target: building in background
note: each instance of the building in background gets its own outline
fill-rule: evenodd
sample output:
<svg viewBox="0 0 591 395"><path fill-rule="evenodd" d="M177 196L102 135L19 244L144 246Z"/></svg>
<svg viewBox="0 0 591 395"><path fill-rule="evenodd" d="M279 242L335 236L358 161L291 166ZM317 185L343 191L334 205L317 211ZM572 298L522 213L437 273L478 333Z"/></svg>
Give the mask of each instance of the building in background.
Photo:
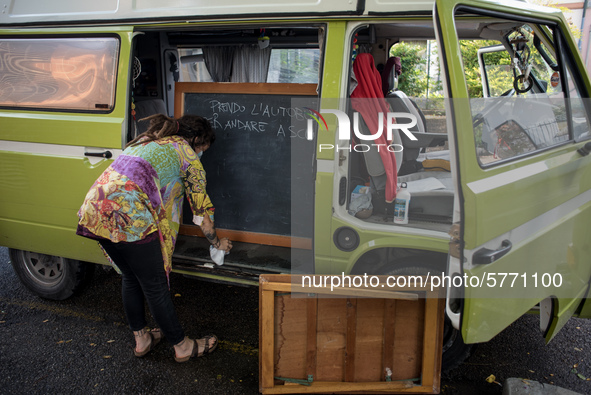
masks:
<svg viewBox="0 0 591 395"><path fill-rule="evenodd" d="M580 34L578 46L586 66L587 71L591 73L591 44L590 40L591 24L591 14L589 9L591 6L591 1L587 0L561 0L541 1L535 0L529 2L559 7L562 8L565 15Z"/></svg>

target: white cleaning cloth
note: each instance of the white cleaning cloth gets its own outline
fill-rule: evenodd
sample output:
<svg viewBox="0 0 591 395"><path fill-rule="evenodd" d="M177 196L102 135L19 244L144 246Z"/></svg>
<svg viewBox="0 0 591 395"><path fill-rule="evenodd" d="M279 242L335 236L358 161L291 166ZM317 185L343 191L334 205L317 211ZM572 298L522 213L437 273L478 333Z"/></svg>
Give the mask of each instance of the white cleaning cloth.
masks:
<svg viewBox="0 0 591 395"><path fill-rule="evenodd" d="M210 256L214 263L215 263L220 266L224 264L224 257L229 254L229 252L221 250L216 249L213 245L210 245Z"/></svg>

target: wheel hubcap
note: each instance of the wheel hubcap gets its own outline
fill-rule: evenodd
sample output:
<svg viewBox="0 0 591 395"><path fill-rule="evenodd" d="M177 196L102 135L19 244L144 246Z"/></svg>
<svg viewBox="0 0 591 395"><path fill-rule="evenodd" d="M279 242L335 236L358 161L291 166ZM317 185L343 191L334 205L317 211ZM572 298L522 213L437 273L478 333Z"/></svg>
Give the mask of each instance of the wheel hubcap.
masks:
<svg viewBox="0 0 591 395"><path fill-rule="evenodd" d="M38 283L46 286L50 286L59 283L63 276L63 272L64 258L60 257L54 256L31 252L23 252L23 259L26 268L32 279Z"/></svg>

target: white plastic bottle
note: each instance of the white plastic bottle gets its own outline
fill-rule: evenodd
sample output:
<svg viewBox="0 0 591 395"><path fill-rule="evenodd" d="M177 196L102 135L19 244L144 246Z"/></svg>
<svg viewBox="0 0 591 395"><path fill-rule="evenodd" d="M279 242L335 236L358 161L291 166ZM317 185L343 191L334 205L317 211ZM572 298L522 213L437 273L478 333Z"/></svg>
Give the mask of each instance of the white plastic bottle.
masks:
<svg viewBox="0 0 591 395"><path fill-rule="evenodd" d="M408 215L411 195L407 188L407 183L403 182L396 196L395 203L394 222L397 224L408 224Z"/></svg>

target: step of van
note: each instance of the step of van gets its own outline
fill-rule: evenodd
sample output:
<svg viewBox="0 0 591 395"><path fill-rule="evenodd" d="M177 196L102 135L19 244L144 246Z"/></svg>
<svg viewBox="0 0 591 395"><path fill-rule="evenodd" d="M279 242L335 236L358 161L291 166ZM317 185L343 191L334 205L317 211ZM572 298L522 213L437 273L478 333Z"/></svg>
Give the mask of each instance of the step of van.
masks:
<svg viewBox="0 0 591 395"><path fill-rule="evenodd" d="M258 275L263 274L287 274L291 272L291 248L237 242L233 242L231 253L225 256L224 265L216 265L211 259L209 251L209 242L202 237L179 235L173 257L173 269L197 275L203 277L210 277L216 281L223 281L223 277L233 284L237 280L244 280L258 282Z"/></svg>

